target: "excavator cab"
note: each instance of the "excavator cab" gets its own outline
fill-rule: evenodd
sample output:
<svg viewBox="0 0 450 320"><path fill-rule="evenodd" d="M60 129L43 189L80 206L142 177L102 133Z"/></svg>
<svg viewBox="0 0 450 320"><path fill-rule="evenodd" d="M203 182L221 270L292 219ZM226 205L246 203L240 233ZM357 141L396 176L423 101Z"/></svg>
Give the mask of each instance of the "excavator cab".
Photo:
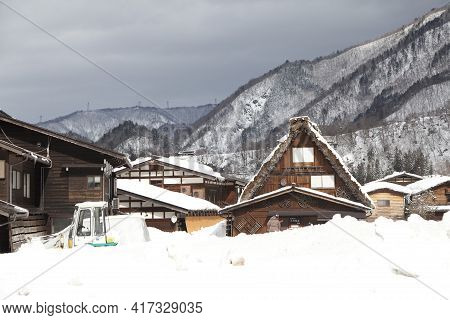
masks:
<svg viewBox="0 0 450 320"><path fill-rule="evenodd" d="M71 247L87 244L95 246L110 246L118 244L106 234L110 227L106 225L109 221L108 214L108 204L105 202L85 202L76 205L75 208L72 226L69 233L68 246Z"/></svg>

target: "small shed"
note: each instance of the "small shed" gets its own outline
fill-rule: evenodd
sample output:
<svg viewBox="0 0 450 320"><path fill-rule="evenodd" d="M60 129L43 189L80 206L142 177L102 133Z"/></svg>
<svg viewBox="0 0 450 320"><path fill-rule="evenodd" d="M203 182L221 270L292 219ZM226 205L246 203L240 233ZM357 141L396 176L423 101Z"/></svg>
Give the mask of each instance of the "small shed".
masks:
<svg viewBox="0 0 450 320"><path fill-rule="evenodd" d="M384 217L396 220L405 218L405 196L409 194L410 190L405 186L388 182L380 181L373 181L363 186L362 188L372 199L375 205L375 208L367 219L368 221L372 221L379 217Z"/></svg>

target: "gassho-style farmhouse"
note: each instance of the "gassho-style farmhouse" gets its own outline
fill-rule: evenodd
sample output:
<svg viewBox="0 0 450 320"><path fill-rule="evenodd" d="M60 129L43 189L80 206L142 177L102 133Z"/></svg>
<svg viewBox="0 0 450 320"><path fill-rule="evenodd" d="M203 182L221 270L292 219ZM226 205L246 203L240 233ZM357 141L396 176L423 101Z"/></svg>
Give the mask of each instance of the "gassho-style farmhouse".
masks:
<svg viewBox="0 0 450 320"><path fill-rule="evenodd" d="M75 204L88 201L103 201L108 203L108 215L127 214L143 216L147 225L167 232L178 231L193 232L225 220L227 236L268 232L268 221L274 217L279 221L280 230L324 223L337 214L371 221L380 216L396 219L406 219L411 206L424 197L432 195L433 202L425 207L432 219L440 219L445 211L449 211L450 177L440 176L423 177L404 172L397 172L382 179L361 186L352 175L339 155L323 137L317 125L307 117L297 117L290 120L288 132L264 161L258 171L248 183L229 176L195 160L193 155L151 156L130 161L126 155L75 139L17 120L2 112L0 118L0 253L15 251L23 244L33 238L58 232L71 225Z"/></svg>

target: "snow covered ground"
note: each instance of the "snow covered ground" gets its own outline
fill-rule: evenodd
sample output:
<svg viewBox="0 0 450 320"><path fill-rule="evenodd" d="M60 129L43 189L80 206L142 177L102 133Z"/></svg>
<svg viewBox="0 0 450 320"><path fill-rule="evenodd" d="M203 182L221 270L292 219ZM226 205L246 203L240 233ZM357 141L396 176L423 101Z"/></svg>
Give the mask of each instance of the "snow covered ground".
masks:
<svg viewBox="0 0 450 320"><path fill-rule="evenodd" d="M58 265L15 293L2 303L42 301L40 302L75 301L116 303L129 310L133 301L203 301L205 313L198 315L154 315L146 317L123 313L117 317L96 315L95 319L147 319L151 318L208 319L247 319L283 316L282 319L298 319L300 315L336 314L336 310L319 307L337 303L351 304L351 308L340 310L346 312L346 318L358 318L362 304L374 308L363 317L370 320L380 313L392 316L399 312L384 306L395 305L409 305L408 309L401 311L400 315L409 314L415 307L446 302L441 296L450 297L450 213L446 213L442 222L426 221L415 215L407 221L393 221L380 217L373 223L358 221L350 217L342 218L335 216L329 223L276 233L249 236L244 234L233 238L224 237L224 223L190 235L183 232L165 233L150 227L150 241L107 248L83 247L79 249L62 250L56 249L46 250L36 243L25 246L17 253L0 255L0 295L4 298L59 261ZM440 308L433 307L424 314L444 319L445 315ZM412 319L422 314L414 313ZM23 316L16 319L29 319Z"/></svg>

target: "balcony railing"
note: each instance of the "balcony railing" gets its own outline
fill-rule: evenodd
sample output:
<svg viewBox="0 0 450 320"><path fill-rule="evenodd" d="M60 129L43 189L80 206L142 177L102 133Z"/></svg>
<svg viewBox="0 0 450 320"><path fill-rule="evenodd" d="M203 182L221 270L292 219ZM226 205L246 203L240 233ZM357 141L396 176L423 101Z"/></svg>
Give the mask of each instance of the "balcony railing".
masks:
<svg viewBox="0 0 450 320"><path fill-rule="evenodd" d="M279 176L288 175L309 175L312 173L326 173L324 167L322 166L302 166L300 167L290 167L286 168L283 170L277 170L272 173L275 175L281 175Z"/></svg>

